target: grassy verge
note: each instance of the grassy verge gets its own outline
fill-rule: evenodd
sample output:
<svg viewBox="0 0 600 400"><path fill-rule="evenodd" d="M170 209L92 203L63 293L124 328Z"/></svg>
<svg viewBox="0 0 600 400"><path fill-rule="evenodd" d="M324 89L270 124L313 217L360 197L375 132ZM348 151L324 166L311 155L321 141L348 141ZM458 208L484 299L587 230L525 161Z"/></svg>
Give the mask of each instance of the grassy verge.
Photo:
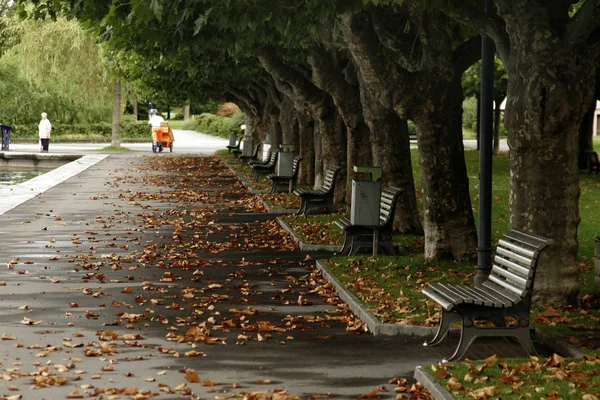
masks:
<svg viewBox="0 0 600 400"><path fill-rule="evenodd" d="M572 399L597 400L600 392L600 376L597 372L600 366L600 358L590 357L580 362L565 359L559 356L555 355L549 358L541 360L537 358L504 360L494 356L482 361L430 366L427 371L452 393L457 400L488 399L516 400L525 398L546 399Z"/></svg>
<svg viewBox="0 0 600 400"><path fill-rule="evenodd" d="M398 257L338 257L328 261L329 267L367 306L379 318L384 322L426 325L436 325L439 320L434 304L427 304L420 291L427 284L441 279L456 283L461 282L471 283L475 272L475 262L426 262L423 257L423 237L399 235L393 239L405 249L406 255ZM577 310L566 307L554 310L547 307L540 307L532 309L532 324L565 341L586 347L594 354L600 347L600 300L594 289L593 264L595 238L600 232L597 228L600 224L600 181L599 176L582 173L580 177L581 194L580 201L581 222L579 229L581 279L582 279L581 304ZM284 218L306 243L342 245L343 237L341 230L334 225L335 220L348 211L341 206L335 215L284 216ZM494 156L493 183L493 227L492 234L494 243L509 227L509 160L507 154ZM476 219L478 208L478 152L466 151L466 159L471 188L472 204ZM295 195L264 196L271 206L277 208L289 208ZM412 152L415 183L420 186L420 169L417 161L418 151ZM249 171L249 167L240 167L241 176ZM401 308L393 304L402 304Z"/></svg>
<svg viewBox="0 0 600 400"><path fill-rule="evenodd" d="M108 146L101 149L92 150L92 151L99 152L130 152L135 151L125 147L120 147Z"/></svg>

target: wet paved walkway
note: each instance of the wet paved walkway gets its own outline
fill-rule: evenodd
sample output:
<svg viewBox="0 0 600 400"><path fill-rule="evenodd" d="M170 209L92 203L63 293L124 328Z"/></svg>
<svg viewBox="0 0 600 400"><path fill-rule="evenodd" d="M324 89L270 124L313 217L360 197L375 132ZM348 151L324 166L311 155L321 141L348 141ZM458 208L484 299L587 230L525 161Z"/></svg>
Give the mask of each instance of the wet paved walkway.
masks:
<svg viewBox="0 0 600 400"><path fill-rule="evenodd" d="M22 399L56 399L120 395L124 398L227 398L237 393L284 390L306 400L331 397L350 399L375 391L384 399L396 399L394 376L411 380L415 366L434 363L452 351L447 345L432 349L421 348L422 338L373 336L363 332L361 324L331 290L331 286L315 272L314 259L329 255L296 251L292 240L260 206L218 158L176 154L113 154L0 216L0 258L7 267L0 270L0 398L22 394ZM494 353L493 345L474 346L474 352ZM507 356L524 354L518 349L510 348Z"/></svg>

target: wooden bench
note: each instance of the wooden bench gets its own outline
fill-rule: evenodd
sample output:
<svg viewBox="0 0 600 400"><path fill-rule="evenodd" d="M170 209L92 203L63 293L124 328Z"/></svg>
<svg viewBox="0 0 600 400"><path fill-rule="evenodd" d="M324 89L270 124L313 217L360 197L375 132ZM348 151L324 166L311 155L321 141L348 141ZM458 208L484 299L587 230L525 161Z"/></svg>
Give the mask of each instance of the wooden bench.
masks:
<svg viewBox="0 0 600 400"><path fill-rule="evenodd" d="M388 254L397 254L392 242L393 236L393 223L394 215L397 199L402 190L395 187L390 187L382 191L381 196L379 215L379 225L374 226L358 225L353 225L351 221L347 218L343 218L335 222L338 227L344 230L345 236L344 244L338 254L356 255L360 249L374 249L374 235L377 234L377 249Z"/></svg>
<svg viewBox="0 0 600 400"><path fill-rule="evenodd" d="M424 343L425 347L439 344L448 333L453 323L461 321L460 339L454 354L443 362L461 359L476 338L488 336L515 337L529 354L536 354L532 341L529 318L531 299L537 264L542 251L553 244L553 240L516 229L510 229L500 240L497 247L490 275L481 285L476 287L457 284L434 283L422 290L423 294L440 305L442 309L440 325L433 339ZM492 327L476 326L476 320L494 323ZM506 317L516 318L516 326L507 326Z"/></svg>
<svg viewBox="0 0 600 400"><path fill-rule="evenodd" d="M285 192L292 193L295 189L298 177L299 169L299 165L303 158L299 155L294 157L292 165L292 174L289 176L284 176L273 174L266 175L268 176L266 177L272 181L272 187L270 193L274 193Z"/></svg>
<svg viewBox="0 0 600 400"><path fill-rule="evenodd" d="M278 152L274 151L270 153L270 157L266 164L252 164L252 170L255 181L261 178L259 177L265 176L269 174L274 172L278 156Z"/></svg>
<svg viewBox="0 0 600 400"><path fill-rule="evenodd" d="M594 170L597 175L600 171L600 161L597 153L593 151L586 151L585 154L586 152L587 165L589 173L590 175Z"/></svg>
<svg viewBox="0 0 600 400"><path fill-rule="evenodd" d="M320 188L314 189L302 188L294 190L294 194L301 198L301 206L295 215L306 214L313 209L320 208L324 208L328 214L334 212L334 201L335 181L342 168L335 166L325 171L324 181Z"/></svg>
<svg viewBox="0 0 600 400"><path fill-rule="evenodd" d="M240 148L241 141L243 140L243 135L242 135L237 142L237 144L232 146L230 145L226 146L227 150L228 148L228 153L230 153L235 150L239 150Z"/></svg>
<svg viewBox="0 0 600 400"><path fill-rule="evenodd" d="M239 157L243 164L249 164L250 162L258 160L258 156L260 148L260 144L259 144L255 146L253 151L251 155L250 156L246 156L242 155Z"/></svg>

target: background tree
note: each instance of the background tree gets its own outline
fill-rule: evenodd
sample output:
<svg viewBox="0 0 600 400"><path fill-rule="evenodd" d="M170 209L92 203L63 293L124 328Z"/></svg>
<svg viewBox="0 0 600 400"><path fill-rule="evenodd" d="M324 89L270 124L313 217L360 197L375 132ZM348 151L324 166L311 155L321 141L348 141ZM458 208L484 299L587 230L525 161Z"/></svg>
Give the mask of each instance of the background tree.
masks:
<svg viewBox="0 0 600 400"><path fill-rule="evenodd" d="M494 79L494 90L493 99L495 107L494 106L493 150L494 154L499 154L500 150L500 136L502 111L501 106L506 97L508 81L508 76L503 67L500 59L495 58ZM466 70L462 78L462 85L465 98L474 97L477 99L477 120L476 124L478 147L479 149L479 125L480 109L479 104L481 80L481 62L479 61Z"/></svg>

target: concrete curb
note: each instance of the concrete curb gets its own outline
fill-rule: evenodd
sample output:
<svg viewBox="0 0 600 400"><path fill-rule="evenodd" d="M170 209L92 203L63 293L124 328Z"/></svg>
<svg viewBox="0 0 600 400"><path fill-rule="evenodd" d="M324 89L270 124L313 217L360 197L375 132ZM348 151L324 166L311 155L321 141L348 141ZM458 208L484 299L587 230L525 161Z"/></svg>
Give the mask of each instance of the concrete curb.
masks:
<svg viewBox="0 0 600 400"><path fill-rule="evenodd" d="M535 329L535 336L538 341L547 345L558 353L567 357L579 359L584 357L585 354L577 347L566 342L559 340L544 332L538 329Z"/></svg>
<svg viewBox="0 0 600 400"><path fill-rule="evenodd" d="M416 381L420 383L423 387L429 391L435 400L454 400L455 398L448 390L434 380L436 379L419 365L415 370L414 377Z"/></svg>

